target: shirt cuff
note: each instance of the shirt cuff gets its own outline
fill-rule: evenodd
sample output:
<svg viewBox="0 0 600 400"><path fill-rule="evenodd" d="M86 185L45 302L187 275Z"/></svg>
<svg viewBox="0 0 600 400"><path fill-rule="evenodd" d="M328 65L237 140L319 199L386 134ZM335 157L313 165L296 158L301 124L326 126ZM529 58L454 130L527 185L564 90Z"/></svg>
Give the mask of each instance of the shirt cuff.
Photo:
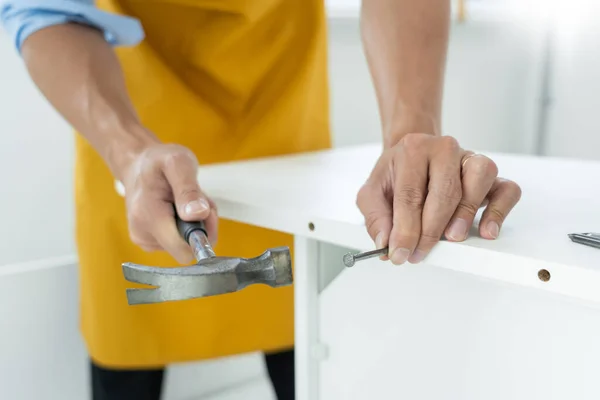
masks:
<svg viewBox="0 0 600 400"><path fill-rule="evenodd" d="M100 10L93 5L75 1L63 0L56 0L34 1L20 0L18 1L6 1L0 9L0 20L11 37L15 46L20 53L24 40L33 33L46 27L73 22L95 27L103 32L106 41L113 46L129 46L136 45L144 39L144 32L140 22L134 18L108 13Z"/></svg>

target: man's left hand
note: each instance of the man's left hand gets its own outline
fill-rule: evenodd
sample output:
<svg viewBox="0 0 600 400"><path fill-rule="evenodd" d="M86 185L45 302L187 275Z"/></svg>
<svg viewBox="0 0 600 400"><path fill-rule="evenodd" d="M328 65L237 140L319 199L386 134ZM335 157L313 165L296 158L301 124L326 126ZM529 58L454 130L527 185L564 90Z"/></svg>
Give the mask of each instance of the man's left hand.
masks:
<svg viewBox="0 0 600 400"><path fill-rule="evenodd" d="M480 207L485 206L479 225L479 234L485 239L494 239L498 237L502 223L521 197L521 188L514 182L497 177L498 170L496 164L488 157L461 149L457 141L453 137L413 133L406 135L393 146L384 150L367 181L358 193L357 204L365 218L367 230L379 249L389 245L389 257L394 264L417 263L423 260L433 247L443 236L452 241L462 241L466 239Z"/></svg>

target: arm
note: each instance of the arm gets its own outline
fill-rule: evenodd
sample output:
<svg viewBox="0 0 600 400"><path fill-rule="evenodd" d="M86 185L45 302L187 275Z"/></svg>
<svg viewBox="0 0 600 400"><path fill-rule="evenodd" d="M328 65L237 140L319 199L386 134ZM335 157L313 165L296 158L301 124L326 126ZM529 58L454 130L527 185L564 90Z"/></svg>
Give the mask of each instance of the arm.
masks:
<svg viewBox="0 0 600 400"><path fill-rule="evenodd" d="M441 135L441 109L446 57L449 33L450 0L362 0L361 29L367 59L377 95L383 131L384 149L368 180L358 193L357 203L364 216L367 229L378 247L389 247L388 255L394 264L420 263L443 235L451 241L462 241L466 239L478 209L487 202L479 227L480 236L489 239L495 239L505 218L520 198L520 188L514 182L497 179L497 166L485 156L471 157L472 153L462 149L454 138Z"/></svg>
<svg viewBox="0 0 600 400"><path fill-rule="evenodd" d="M146 145L159 141L154 135L143 127L136 114L127 92L119 63L113 50L96 29L76 24L64 24L47 28L32 34L23 44L22 55L30 75L34 82L51 104L70 124L84 136L105 161L117 179L123 180L125 167Z"/></svg>
<svg viewBox="0 0 600 400"><path fill-rule="evenodd" d="M441 110L446 56L449 32L450 0L363 0L361 12L361 32L367 60L375 88L379 106L385 146L389 147L394 144L407 133L422 132L437 135L441 135Z"/></svg>
<svg viewBox="0 0 600 400"><path fill-rule="evenodd" d="M132 155L149 142L157 141L154 135L142 128L127 94L120 66L111 45L133 44L142 39L143 32L136 20L101 12L89 1L7 1L2 10L2 20L9 33L13 36L16 47L21 54L32 80L55 109L88 140L106 162L111 170L119 179L124 165Z"/></svg>
<svg viewBox="0 0 600 400"><path fill-rule="evenodd" d="M181 238L174 221L173 202L181 219L189 221L206 220L209 237L214 243L217 233L217 213L209 199L201 192L197 180L198 161L191 151L181 146L162 144L155 135L144 127L138 117L127 92L121 67L111 45L118 44L134 44L141 40L142 32L134 20L104 13L94 8L91 1L45 0L8 0L0 11L2 22L12 36L33 81L53 107L76 129L83 135L103 159L114 175L126 187L126 201L130 236L133 242L146 250L166 250L183 264L188 263L194 258L190 248Z"/></svg>

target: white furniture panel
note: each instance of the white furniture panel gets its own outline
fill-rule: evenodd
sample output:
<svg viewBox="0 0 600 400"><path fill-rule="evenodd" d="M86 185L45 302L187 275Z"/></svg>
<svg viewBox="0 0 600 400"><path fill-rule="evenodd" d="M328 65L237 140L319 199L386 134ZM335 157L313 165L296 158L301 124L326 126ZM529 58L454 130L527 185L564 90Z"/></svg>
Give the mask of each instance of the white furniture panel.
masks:
<svg viewBox="0 0 600 400"><path fill-rule="evenodd" d="M600 368L600 310L569 301L559 296L510 286L425 265L393 267L370 259L350 270L343 271L322 294L320 300L320 340L328 349L328 357L319 364L320 399L353 400L373 399L450 400L594 400L600 398L600 382L596 373Z"/></svg>
<svg viewBox="0 0 600 400"><path fill-rule="evenodd" d="M600 224L600 214L595 213L600 187L587 184L600 174L600 162L497 154L489 154L499 166L500 175L520 183L524 196L504 224L498 240L480 239L475 232L463 243L439 242L422 265L397 267L378 261L363 262L333 278L342 263L324 255L328 244L365 250L374 248L353 199L381 151L377 144L290 156L201 167L199 177L205 190L212 194L223 217L296 235L295 260L297 391L298 400L385 398L452 399L565 398L570 389L576 398L597 398L600 394L595 372L600 353L596 339L600 331L600 250L571 242L568 233L595 231ZM541 279L539 273L545 269L551 279Z"/></svg>

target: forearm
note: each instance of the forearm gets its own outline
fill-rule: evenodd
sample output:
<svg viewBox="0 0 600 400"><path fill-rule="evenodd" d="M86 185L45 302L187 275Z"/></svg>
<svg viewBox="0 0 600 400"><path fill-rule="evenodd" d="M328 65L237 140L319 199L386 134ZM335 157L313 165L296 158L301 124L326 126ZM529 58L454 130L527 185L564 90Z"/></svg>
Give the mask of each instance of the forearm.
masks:
<svg viewBox="0 0 600 400"><path fill-rule="evenodd" d="M363 0L361 12L361 30L363 43L379 106L385 147L391 146L408 133L422 133L441 134L441 117L444 77L449 30L450 8L450 0Z"/></svg>
<svg viewBox="0 0 600 400"><path fill-rule="evenodd" d="M84 136L106 162L115 176L120 179L119 173L141 149L148 144L159 141L154 135L142 127L127 93L120 65L112 48L106 41L101 32L86 26L75 24L63 24L46 28L34 33L23 42L22 55L32 80L56 110L76 129Z"/></svg>

